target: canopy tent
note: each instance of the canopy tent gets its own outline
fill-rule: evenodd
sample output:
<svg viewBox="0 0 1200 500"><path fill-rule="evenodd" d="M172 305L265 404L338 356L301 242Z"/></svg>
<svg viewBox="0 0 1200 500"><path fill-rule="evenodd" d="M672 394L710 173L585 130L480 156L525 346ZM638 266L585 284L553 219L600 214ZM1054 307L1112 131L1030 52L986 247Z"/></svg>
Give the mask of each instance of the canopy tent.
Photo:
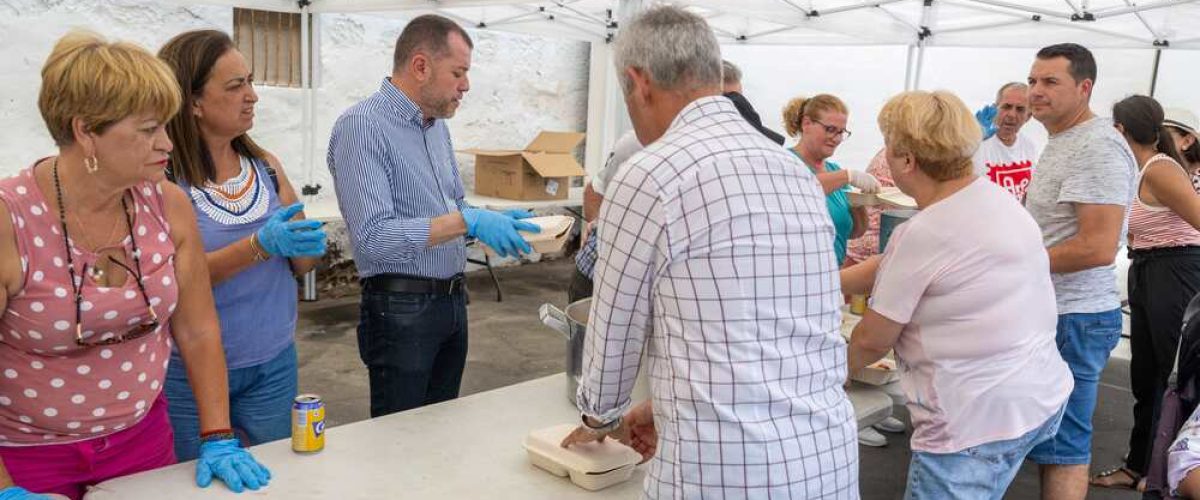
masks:
<svg viewBox="0 0 1200 500"><path fill-rule="evenodd" d="M1200 33L1185 28L1200 26L1200 0L985 0L676 0L671 3L683 5L706 18L722 43L735 51L738 45L814 47L892 46L898 49L885 57L903 60L903 85L893 85L904 89L922 88L928 48L1004 47L1030 49L1060 42L1076 42L1094 49L1142 49L1153 62L1146 65L1149 92L1153 94L1159 71L1158 61L1163 50L1200 49ZM313 0L261 0L253 2L234 0L207 0L208 4L224 4L315 15L327 13L360 13L407 18L424 13L440 13L474 29L497 30L591 42L587 134L586 166L590 171L602 163L604 147L612 143L620 129L628 127L608 45L619 29L622 19L654 2L647 0ZM315 161L312 127L308 126L305 139L305 166L311 170ZM312 120L311 92L302 120ZM893 67L898 61L879 61Z"/></svg>

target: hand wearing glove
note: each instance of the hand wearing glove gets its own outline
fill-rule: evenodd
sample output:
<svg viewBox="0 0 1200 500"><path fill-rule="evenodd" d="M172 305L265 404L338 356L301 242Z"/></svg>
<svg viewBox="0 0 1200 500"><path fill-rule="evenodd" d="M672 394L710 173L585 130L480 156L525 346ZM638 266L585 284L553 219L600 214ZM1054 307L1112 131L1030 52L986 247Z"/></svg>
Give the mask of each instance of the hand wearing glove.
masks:
<svg viewBox="0 0 1200 500"><path fill-rule="evenodd" d="M200 445L199 457L197 461L196 478L197 487L205 488L210 485L214 476L222 480L234 493L241 493L246 488L256 490L268 484L271 475L268 469L254 459L250 453L241 447L237 439L223 439L204 442Z"/></svg>
<svg viewBox="0 0 1200 500"><path fill-rule="evenodd" d="M518 230L536 233L540 232L540 227L526 222L522 222L502 213L478 208L466 208L461 213L467 228L467 235L477 238L497 252L501 256L517 256L521 253L530 253L532 250L526 241L518 234Z"/></svg>
<svg viewBox="0 0 1200 500"><path fill-rule="evenodd" d="M995 123L997 113L997 109L994 104L990 104L982 108L975 113L975 117L983 132L983 140L987 140L995 134L997 130Z"/></svg>
<svg viewBox="0 0 1200 500"><path fill-rule="evenodd" d="M502 214L518 220L523 219L535 217L534 213L528 210L524 209L509 209L501 211Z"/></svg>
<svg viewBox="0 0 1200 500"><path fill-rule="evenodd" d="M295 203L276 212L268 220L256 233L258 243L265 252L273 256L292 257L320 257L326 252L326 233L321 229L322 223L314 220L305 220L291 221L290 219L304 209L302 203Z"/></svg>
<svg viewBox="0 0 1200 500"><path fill-rule="evenodd" d="M0 489L0 500L52 500L60 498L67 498L60 495L46 495L33 493L23 488L14 485L6 488Z"/></svg>
<svg viewBox="0 0 1200 500"><path fill-rule="evenodd" d="M879 181L869 173L862 171L850 169L846 169L848 177L848 183L852 186L858 189L864 193L871 194L878 193L882 186Z"/></svg>

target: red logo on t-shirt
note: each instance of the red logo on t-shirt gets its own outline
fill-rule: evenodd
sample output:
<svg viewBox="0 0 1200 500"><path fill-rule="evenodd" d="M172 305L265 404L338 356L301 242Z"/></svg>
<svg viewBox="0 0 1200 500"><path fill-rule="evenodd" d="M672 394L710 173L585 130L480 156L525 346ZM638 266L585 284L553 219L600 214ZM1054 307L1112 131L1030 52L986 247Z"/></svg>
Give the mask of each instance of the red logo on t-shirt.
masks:
<svg viewBox="0 0 1200 500"><path fill-rule="evenodd" d="M1003 164L985 163L988 169L987 176L993 182L1009 191L1019 200L1023 201L1032 178L1033 162L1029 160Z"/></svg>

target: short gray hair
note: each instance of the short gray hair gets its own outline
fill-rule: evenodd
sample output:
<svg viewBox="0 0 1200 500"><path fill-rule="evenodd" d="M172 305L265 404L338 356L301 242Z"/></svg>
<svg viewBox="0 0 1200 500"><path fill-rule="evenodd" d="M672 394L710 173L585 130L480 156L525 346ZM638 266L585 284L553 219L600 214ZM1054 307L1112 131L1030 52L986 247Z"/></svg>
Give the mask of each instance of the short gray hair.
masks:
<svg viewBox="0 0 1200 500"><path fill-rule="evenodd" d="M742 71L734 64L727 60L723 60L722 63L723 83L727 85L740 83L742 78Z"/></svg>
<svg viewBox="0 0 1200 500"><path fill-rule="evenodd" d="M722 62L719 43L705 19L678 7L667 5L651 8L640 14L630 23L622 28L614 44L614 58L623 91L630 92L633 83L625 72L625 68L634 67L645 71L656 85L668 90L691 90L706 86L722 86Z"/></svg>
<svg viewBox="0 0 1200 500"><path fill-rule="evenodd" d="M1018 88L1028 92L1028 86L1026 83L1013 81L1005 84L997 91L995 100L995 104L999 104L1000 100L1001 100L1004 93L1008 90L1014 88Z"/></svg>

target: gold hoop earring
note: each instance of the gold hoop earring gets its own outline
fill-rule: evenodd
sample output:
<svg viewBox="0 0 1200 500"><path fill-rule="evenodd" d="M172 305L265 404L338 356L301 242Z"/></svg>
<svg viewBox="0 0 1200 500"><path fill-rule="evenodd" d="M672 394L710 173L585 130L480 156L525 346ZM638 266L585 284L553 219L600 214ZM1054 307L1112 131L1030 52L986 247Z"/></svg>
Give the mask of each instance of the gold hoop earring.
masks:
<svg viewBox="0 0 1200 500"><path fill-rule="evenodd" d="M86 171L90 174L95 174L99 169L98 159L94 156L84 158L84 164Z"/></svg>

